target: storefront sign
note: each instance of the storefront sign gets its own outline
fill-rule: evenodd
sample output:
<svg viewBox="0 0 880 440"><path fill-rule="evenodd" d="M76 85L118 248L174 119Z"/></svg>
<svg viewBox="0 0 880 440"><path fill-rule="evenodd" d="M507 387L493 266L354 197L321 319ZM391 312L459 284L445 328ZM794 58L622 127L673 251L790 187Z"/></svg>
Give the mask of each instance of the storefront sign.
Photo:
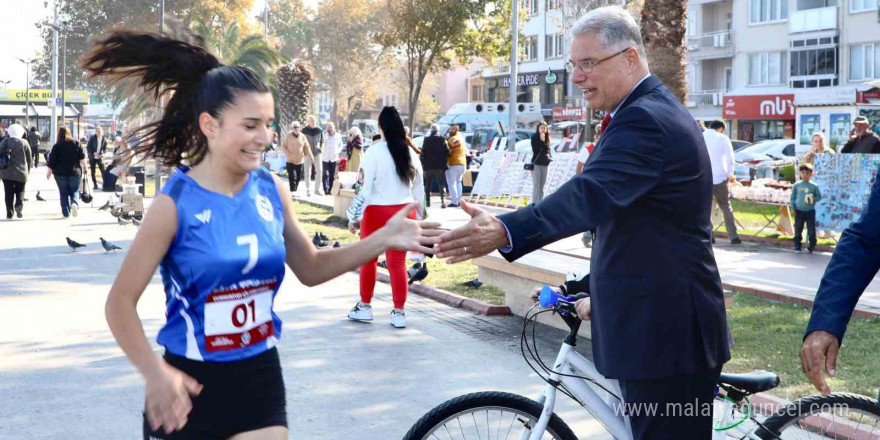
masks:
<svg viewBox="0 0 880 440"><path fill-rule="evenodd" d="M531 86L540 85L541 83L539 74L522 74L518 76L517 83L518 86ZM501 78L500 83L500 87L506 88L510 86L510 80L509 76Z"/></svg>
<svg viewBox="0 0 880 440"><path fill-rule="evenodd" d="M33 102L47 102L52 96L51 90L45 89L36 89L24 90L8 89L6 90L0 90L0 102L18 102L25 103L28 99L29 93L29 100ZM66 90L64 94L65 99L65 103L89 104L89 95L88 91L82 90ZM60 98L60 89L58 95Z"/></svg>
<svg viewBox="0 0 880 440"><path fill-rule="evenodd" d="M724 102L723 115L725 119L774 119L787 120L794 119L795 115L794 94L786 94L784 95L742 96L728 96L724 98Z"/></svg>
<svg viewBox="0 0 880 440"><path fill-rule="evenodd" d="M875 103L880 100L880 89L876 88L863 92L857 92L857 98L858 96L857 102L863 104L868 104Z"/></svg>
<svg viewBox="0 0 880 440"><path fill-rule="evenodd" d="M584 111L582 107L558 107L552 109L552 119L558 121L562 121L583 120L585 116Z"/></svg>

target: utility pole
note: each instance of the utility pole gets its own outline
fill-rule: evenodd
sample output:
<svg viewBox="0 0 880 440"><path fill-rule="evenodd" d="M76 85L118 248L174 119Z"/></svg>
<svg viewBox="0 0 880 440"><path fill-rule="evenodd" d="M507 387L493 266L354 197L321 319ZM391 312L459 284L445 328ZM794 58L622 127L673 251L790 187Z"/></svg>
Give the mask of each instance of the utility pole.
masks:
<svg viewBox="0 0 880 440"><path fill-rule="evenodd" d="M61 124L66 126L65 117L65 110L66 102L65 98L66 84L66 41L67 37L65 31L62 35L62 67L61 94Z"/></svg>
<svg viewBox="0 0 880 440"><path fill-rule="evenodd" d="M53 58L52 67L51 90L51 98L55 101L57 90L58 62L58 0L53 0ZM50 133L50 144L54 145L56 141L58 127L57 114L57 110L54 102L51 110Z"/></svg>
<svg viewBox="0 0 880 440"><path fill-rule="evenodd" d="M269 39L268 34L269 36L268 26L269 8L269 4L268 0L265 0L264 17L264 38L267 43L268 43Z"/></svg>
<svg viewBox="0 0 880 440"><path fill-rule="evenodd" d="M26 94L25 123L28 126L30 126L29 117L30 112L29 93L29 85L30 83L29 78L29 74L30 70L29 65L37 60L36 58L27 59L19 58L17 59L26 65Z"/></svg>
<svg viewBox="0 0 880 440"><path fill-rule="evenodd" d="M508 141L508 151L515 151L516 136L517 106L517 97L518 55L518 10L519 0L512 0L512 18L511 23L512 41L511 46L510 69L509 100L509 112Z"/></svg>

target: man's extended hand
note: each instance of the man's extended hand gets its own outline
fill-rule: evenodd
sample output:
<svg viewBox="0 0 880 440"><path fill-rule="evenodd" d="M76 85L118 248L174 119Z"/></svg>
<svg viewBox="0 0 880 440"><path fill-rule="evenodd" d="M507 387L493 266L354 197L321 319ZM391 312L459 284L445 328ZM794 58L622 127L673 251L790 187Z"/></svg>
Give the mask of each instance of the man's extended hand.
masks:
<svg viewBox="0 0 880 440"><path fill-rule="evenodd" d="M481 209L473 207L462 200L461 207L472 218L466 225L439 236L436 249L438 258L448 258L447 263L451 264L468 260L485 255L501 247L509 245L507 231L502 223L493 215Z"/></svg>
<svg viewBox="0 0 880 440"><path fill-rule="evenodd" d="M803 371L805 375L819 392L823 394L827 394L831 393L831 388L826 384L824 373L827 369L828 374L832 377L836 376L836 364L839 348L839 341L837 337L829 332L818 330L810 333L806 338L800 351L800 355Z"/></svg>

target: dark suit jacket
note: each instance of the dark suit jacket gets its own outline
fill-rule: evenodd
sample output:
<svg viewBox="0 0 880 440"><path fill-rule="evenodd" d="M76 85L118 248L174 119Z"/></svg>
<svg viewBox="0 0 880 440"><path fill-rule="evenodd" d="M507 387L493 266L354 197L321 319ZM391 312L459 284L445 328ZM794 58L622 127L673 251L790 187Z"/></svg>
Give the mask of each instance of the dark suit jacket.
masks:
<svg viewBox="0 0 880 440"><path fill-rule="evenodd" d="M97 135L93 135L89 140L87 146L87 150L90 159L94 157L94 153L100 152L103 155L106 151L107 145L107 141L105 137L101 137L99 142Z"/></svg>
<svg viewBox="0 0 880 440"><path fill-rule="evenodd" d="M807 328L806 334L818 330L823 330L836 335L841 342L846 332L846 328L860 297L880 268L880 178L873 183L868 202L859 220L854 222L843 232L818 289Z"/></svg>
<svg viewBox="0 0 880 440"><path fill-rule="evenodd" d="M594 361L602 375L623 380L657 378L693 373L720 366L730 358L723 292L711 244L710 206L712 199L712 173L708 153L700 131L692 116L658 79L651 75L634 90L616 113L581 173L539 203L499 217L511 234L512 250L501 254L510 261L550 243L589 229L596 231L591 258L592 332Z"/></svg>

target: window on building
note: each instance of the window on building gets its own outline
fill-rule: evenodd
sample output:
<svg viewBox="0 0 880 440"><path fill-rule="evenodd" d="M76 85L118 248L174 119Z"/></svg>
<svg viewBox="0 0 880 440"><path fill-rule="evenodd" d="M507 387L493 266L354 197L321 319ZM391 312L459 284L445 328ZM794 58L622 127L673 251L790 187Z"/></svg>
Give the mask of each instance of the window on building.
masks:
<svg viewBox="0 0 880 440"><path fill-rule="evenodd" d="M527 11L529 15L535 15L539 13L538 4L538 0L523 0L522 7L525 11Z"/></svg>
<svg viewBox="0 0 880 440"><path fill-rule="evenodd" d="M545 0L547 10L561 10L562 8L562 1L564 0Z"/></svg>
<svg viewBox="0 0 880 440"><path fill-rule="evenodd" d="M541 86L528 86L527 89L527 94L526 98L529 102L541 104Z"/></svg>
<svg viewBox="0 0 880 440"><path fill-rule="evenodd" d="M553 35L545 35L545 58L548 59L559 58L563 57L563 34L557 34Z"/></svg>
<svg viewBox="0 0 880 440"><path fill-rule="evenodd" d="M838 48L822 48L820 49L815 49L791 51L790 56L790 78L794 80L804 79L800 77L838 75Z"/></svg>
<svg viewBox="0 0 880 440"><path fill-rule="evenodd" d="M564 87L562 83L557 83L549 85L549 104L564 104Z"/></svg>
<svg viewBox="0 0 880 440"><path fill-rule="evenodd" d="M837 6L837 0L797 0L797 10L801 11L804 10L814 9L833 6Z"/></svg>
<svg viewBox="0 0 880 440"><path fill-rule="evenodd" d="M880 43L874 44L862 44L850 46L849 79L855 81L867 80L875 78L880 75Z"/></svg>
<svg viewBox="0 0 880 440"><path fill-rule="evenodd" d="M749 23L752 24L784 20L788 18L788 9L787 0L750 0L749 15Z"/></svg>
<svg viewBox="0 0 880 440"><path fill-rule="evenodd" d="M471 101L482 101L483 99L483 86L481 85L472 85L471 88Z"/></svg>
<svg viewBox="0 0 880 440"><path fill-rule="evenodd" d="M494 89L494 98L493 102L505 102L509 101L509 88L504 88L500 87Z"/></svg>
<svg viewBox="0 0 880 440"><path fill-rule="evenodd" d="M777 52L768 53L754 53L749 55L749 85L776 85L781 84L783 80L782 65L783 53Z"/></svg>
<svg viewBox="0 0 880 440"><path fill-rule="evenodd" d="M525 47L525 54L524 61L532 61L537 60L538 56L537 40L537 36L527 36L524 41Z"/></svg>
<svg viewBox="0 0 880 440"><path fill-rule="evenodd" d="M874 10L878 8L878 0L850 0L850 12L859 12L863 11Z"/></svg>

